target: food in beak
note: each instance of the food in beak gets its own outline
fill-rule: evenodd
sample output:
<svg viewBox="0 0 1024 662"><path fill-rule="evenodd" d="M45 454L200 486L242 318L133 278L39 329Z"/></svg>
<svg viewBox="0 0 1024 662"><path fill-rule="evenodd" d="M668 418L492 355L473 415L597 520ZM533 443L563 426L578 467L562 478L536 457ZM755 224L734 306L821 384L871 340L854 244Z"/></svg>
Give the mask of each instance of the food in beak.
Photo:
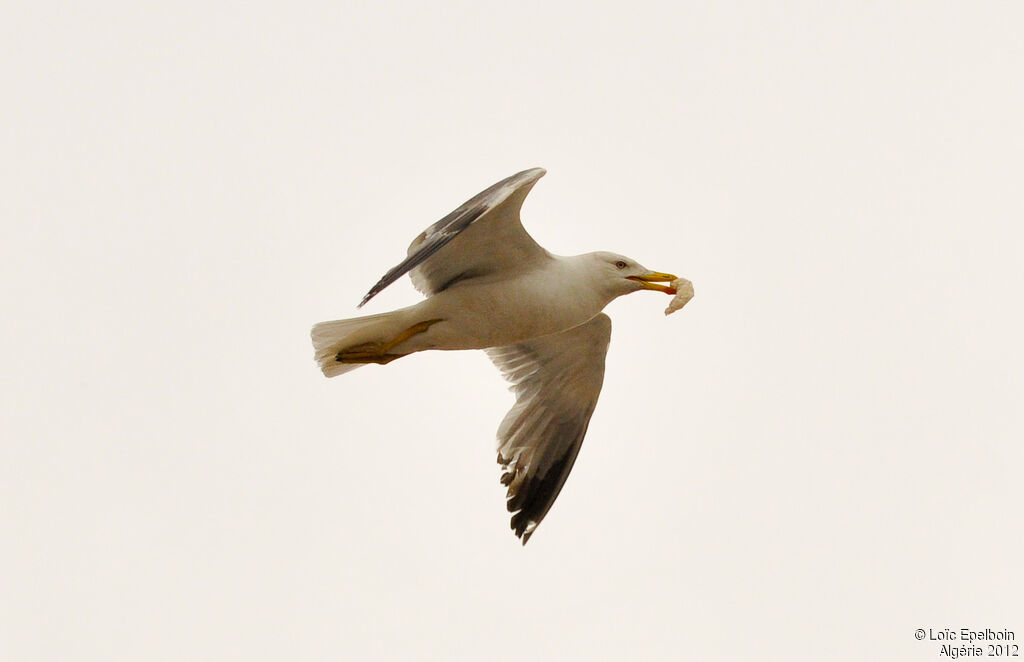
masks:
<svg viewBox="0 0 1024 662"><path fill-rule="evenodd" d="M672 281L671 287L675 292L675 296L664 311L666 316L682 308L694 297L694 290L692 282L684 278L677 278Z"/></svg>

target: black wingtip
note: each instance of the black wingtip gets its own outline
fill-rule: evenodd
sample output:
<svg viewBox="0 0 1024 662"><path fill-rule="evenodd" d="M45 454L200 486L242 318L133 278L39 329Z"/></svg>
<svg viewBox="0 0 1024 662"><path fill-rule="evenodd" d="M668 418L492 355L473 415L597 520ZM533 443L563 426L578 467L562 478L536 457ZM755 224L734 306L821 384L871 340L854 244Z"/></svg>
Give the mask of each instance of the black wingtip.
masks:
<svg viewBox="0 0 1024 662"><path fill-rule="evenodd" d="M539 522L535 522L526 515L521 509L513 513L510 524L513 532L521 541L524 547L536 529ZM515 510L516 506L509 500L507 504L509 507L510 512Z"/></svg>
<svg viewBox="0 0 1024 662"><path fill-rule="evenodd" d="M380 291L376 285L365 295L357 305L357 308L361 308L375 296Z"/></svg>

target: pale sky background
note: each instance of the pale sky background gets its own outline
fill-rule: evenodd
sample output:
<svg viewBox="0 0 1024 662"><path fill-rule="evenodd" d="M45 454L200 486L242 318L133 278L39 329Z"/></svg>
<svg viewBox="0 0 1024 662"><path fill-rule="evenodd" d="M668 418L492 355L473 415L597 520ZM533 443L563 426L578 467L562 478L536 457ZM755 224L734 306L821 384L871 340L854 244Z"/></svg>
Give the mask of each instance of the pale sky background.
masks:
<svg viewBox="0 0 1024 662"><path fill-rule="evenodd" d="M935 660L939 643L915 641L915 628L1008 628L1024 639L1022 508L1024 217L1024 9L1020 3L647 3L76 3L22 2L0 9L2 60L0 326L0 658L7 660L789 660ZM313 363L308 331L316 321L354 316L358 300L422 229L497 179L535 165L549 169L524 205L524 225L542 245L559 254L609 249L693 280L697 296L682 312L664 318L668 297L645 291L616 301L604 391L578 461L555 507L524 549L509 530L493 435L513 396L482 352L427 353L326 381ZM418 297L406 278L366 306L370 313L413 303Z"/></svg>

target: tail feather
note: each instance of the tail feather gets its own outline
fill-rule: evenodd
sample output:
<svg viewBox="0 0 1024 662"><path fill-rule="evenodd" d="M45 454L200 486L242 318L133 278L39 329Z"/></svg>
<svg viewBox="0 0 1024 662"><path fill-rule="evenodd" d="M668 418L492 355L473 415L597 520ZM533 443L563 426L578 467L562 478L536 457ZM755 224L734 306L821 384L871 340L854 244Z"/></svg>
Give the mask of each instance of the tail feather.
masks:
<svg viewBox="0 0 1024 662"><path fill-rule="evenodd" d="M322 322L313 326L311 336L315 352L315 359L326 377L334 377L358 368L366 364L341 363L336 360L338 352L345 348L360 344L379 341L393 334L392 328L395 324L394 314L390 312L356 318Z"/></svg>

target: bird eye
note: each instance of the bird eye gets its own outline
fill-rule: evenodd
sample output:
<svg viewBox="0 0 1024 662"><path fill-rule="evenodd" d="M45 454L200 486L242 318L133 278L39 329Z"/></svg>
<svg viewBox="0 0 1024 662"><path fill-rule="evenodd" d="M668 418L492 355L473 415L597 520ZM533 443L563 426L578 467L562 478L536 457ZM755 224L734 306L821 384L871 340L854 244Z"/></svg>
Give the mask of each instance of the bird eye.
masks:
<svg viewBox="0 0 1024 662"><path fill-rule="evenodd" d="M615 262L615 266L619 269L624 269L627 267L627 263L624 261L620 260Z"/></svg>

